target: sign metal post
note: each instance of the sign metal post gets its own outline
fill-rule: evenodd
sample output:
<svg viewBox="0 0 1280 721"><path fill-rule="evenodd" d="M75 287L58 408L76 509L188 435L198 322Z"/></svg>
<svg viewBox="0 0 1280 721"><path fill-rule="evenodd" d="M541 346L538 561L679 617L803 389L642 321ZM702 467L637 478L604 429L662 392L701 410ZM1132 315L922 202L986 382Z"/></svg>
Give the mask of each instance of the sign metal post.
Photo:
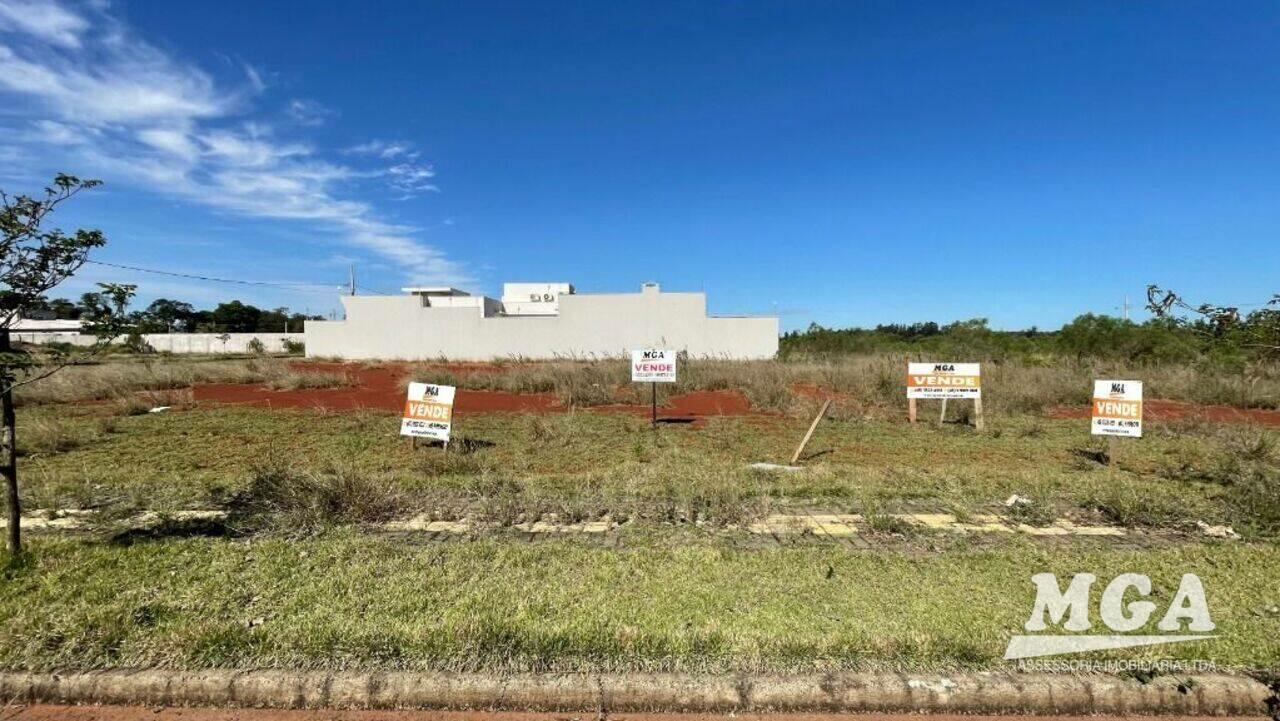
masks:
<svg viewBox="0 0 1280 721"><path fill-rule="evenodd" d="M649 382L651 386L651 424L655 429L657 422L657 384L661 382L675 383L677 379L677 370L676 351L664 349L644 349L631 351L631 382Z"/></svg>

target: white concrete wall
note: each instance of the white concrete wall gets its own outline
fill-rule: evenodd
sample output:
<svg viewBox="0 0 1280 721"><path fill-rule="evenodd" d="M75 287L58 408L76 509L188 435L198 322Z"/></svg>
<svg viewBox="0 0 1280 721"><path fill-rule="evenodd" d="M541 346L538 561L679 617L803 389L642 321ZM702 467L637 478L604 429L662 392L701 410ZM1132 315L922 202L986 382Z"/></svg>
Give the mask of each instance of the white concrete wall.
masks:
<svg viewBox="0 0 1280 721"><path fill-rule="evenodd" d="M285 339L301 342L305 340L305 333L229 333L225 342L219 338L224 334L208 333L174 333L170 334L142 334L142 339L156 351L183 354L193 353L198 354L244 354L249 352L248 345L255 338L261 341L267 353L285 353L284 344ZM36 344L51 342L61 342L84 347L93 345L97 340L91 335L77 335L73 336L44 334L14 333L13 340Z"/></svg>
<svg viewBox="0 0 1280 721"><path fill-rule="evenodd" d="M559 299L560 315L545 317L482 317L473 309L425 308L411 296L344 296L342 300L346 308L346 321L306 321L305 328L307 356L357 359L418 359L489 360L499 358L618 357L640 347L659 347L688 352L691 356L743 359L771 358L778 350L778 320L773 317L706 317L704 293L660 293L656 289L632 294L563 295Z"/></svg>

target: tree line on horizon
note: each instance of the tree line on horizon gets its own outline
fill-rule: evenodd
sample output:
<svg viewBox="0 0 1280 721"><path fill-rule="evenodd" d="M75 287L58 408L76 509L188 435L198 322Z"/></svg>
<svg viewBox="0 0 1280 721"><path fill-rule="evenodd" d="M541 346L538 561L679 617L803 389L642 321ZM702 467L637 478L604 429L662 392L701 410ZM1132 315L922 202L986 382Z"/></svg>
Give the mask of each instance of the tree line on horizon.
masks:
<svg viewBox="0 0 1280 721"><path fill-rule="evenodd" d="M302 332L304 320L324 320L323 316L305 314L292 311L287 307L264 309L236 300L221 303L212 309L196 309L191 303L163 298L159 298L150 303L148 307L127 313L127 322L135 333L265 333ZM84 293L78 302L63 298L39 298L26 309L28 317L42 316L48 318L77 320L93 316L92 310L101 304L100 293Z"/></svg>
<svg viewBox="0 0 1280 721"><path fill-rule="evenodd" d="M990 360L1015 359L1032 362L1063 358L1120 360L1141 363L1177 363L1204 362L1239 365L1253 360L1280 360L1280 303L1244 315L1217 314L1181 316L1159 313L1152 319L1140 323L1108 315L1083 314L1056 330L1029 329L1006 331L991 329L985 317L944 324L933 322L877 325L873 328L828 328L813 322L806 330L785 332L780 340L780 359L858 354L893 353L930 356L924 360Z"/></svg>

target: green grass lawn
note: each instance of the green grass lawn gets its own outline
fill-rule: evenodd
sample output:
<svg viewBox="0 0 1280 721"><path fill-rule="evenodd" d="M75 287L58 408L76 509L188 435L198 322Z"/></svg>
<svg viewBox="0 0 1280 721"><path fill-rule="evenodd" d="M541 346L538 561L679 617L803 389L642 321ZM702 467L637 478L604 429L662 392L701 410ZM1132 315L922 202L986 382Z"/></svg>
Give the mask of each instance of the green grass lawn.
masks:
<svg viewBox="0 0 1280 721"><path fill-rule="evenodd" d="M223 507L234 510L239 536L110 539L110 534L29 536L33 561L0 574L0 668L243 667L528 670L753 670L994 668L1031 611L1034 573L1148 573L1166 603L1184 572L1201 575L1221 637L1210 641L1125 652L1120 657L1207 659L1232 667L1280 666L1280 634L1277 529L1280 525L1280 432L1243 426L1149 422L1145 439L1118 442L1111 467L1090 459L1107 446L1089 437L1087 421L1046 420L1037 414L991 413L985 431L845 413L820 425L803 473L759 473L745 468L752 461L785 462L809 422L801 417L710 418L704 425L651 428L643 418L599 413L461 416L449 454L400 439L396 415L196 406L158 414L118 415L123 405L23 406L19 417L20 472L28 508L100 508L107 517L139 511ZM842 544L771 545L746 541L745 532L722 528L801 506L870 514L898 510L987 511L1015 492L1056 516L1167 529L1192 529L1196 520L1231 523L1250 540L1230 543L1160 535L1140 549L1108 542L920 536L861 552ZM607 543L577 538L520 543L509 531L439 542L369 533L359 523L421 513L512 523L554 513L562 520L604 517L629 522Z"/></svg>
<svg viewBox="0 0 1280 721"><path fill-rule="evenodd" d="M24 407L20 416L21 473L29 508L95 507L168 510L222 505L268 470L357 481L404 514L427 511L443 516L506 519L552 512L568 517L700 518L714 522L737 522L788 506L807 505L856 512L921 507L964 512L985 509L1017 492L1054 512L1108 522L1181 528L1198 521L1235 523L1242 531L1274 522L1274 494L1280 432L1242 426L1150 422L1145 439L1117 441L1117 463L1108 468L1087 456L1106 447L1088 435L1086 421L1049 420L1030 415L997 416L981 434L964 425L908 424L874 418L825 421L809 448L811 472L764 475L744 468L750 461L785 461L808 424L800 418L712 418L703 427L664 426L655 433L642 418L593 412L544 416L488 415L461 417L455 431L463 440L446 455L438 448L413 448L397 434L398 418L386 412L349 413L204 407L158 414L106 418L104 406Z"/></svg>
<svg viewBox="0 0 1280 721"><path fill-rule="evenodd" d="M32 565L8 572L0 583L0 667L13 669L268 667L352 669L790 671L828 668L929 670L1000 667L1004 646L1029 617L1034 595L1030 575L1051 570L1064 580L1081 570L1098 574L1090 620L1100 628L1096 603L1104 583L1119 572L1141 572L1153 578L1158 620L1184 572L1203 578L1218 639L1120 653L1122 658L1210 659L1222 666L1280 668L1280 616L1267 610L1280 601L1280 549L1270 544L1187 544L1135 551L1085 544L1049 547L1013 538L995 548L928 553L857 553L841 547L817 545L744 549L695 533L634 534L618 549L572 540L525 543L489 537L470 542L413 544L346 529L302 539L171 538L123 545L88 539L37 539Z"/></svg>

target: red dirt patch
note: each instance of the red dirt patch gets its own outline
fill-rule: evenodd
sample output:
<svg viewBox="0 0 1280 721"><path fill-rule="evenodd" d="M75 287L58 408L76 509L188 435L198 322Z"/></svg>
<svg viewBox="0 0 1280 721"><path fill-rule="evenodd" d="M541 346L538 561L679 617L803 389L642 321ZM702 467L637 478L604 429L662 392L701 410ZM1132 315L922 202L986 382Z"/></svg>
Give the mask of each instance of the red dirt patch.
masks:
<svg viewBox="0 0 1280 721"><path fill-rule="evenodd" d="M1203 405L1181 401L1153 399L1143 402L1143 415L1148 420L1173 420L1191 417L1196 417L1215 422L1256 423L1263 425L1280 427L1280 410L1246 409L1217 405ZM1067 419L1088 419L1091 414L1091 407L1059 407L1050 410L1048 414L1050 418Z"/></svg>
<svg viewBox="0 0 1280 721"><path fill-rule="evenodd" d="M203 384L193 388L194 400L211 403L272 408L320 408L336 410L375 409L402 411L406 396L401 381L408 367L402 363L371 366L337 363L298 363L296 369L347 374L356 381L351 387L275 391L259 384ZM459 389L455 401L455 412L459 415L502 412L527 413L563 412L568 410L550 393L523 394ZM658 410L662 418L694 420L705 416L756 415L745 396L738 391L702 391L672 396ZM643 414L650 413L647 405L615 404L582 409L592 411ZM456 372L497 372L500 367L477 365L448 366Z"/></svg>

